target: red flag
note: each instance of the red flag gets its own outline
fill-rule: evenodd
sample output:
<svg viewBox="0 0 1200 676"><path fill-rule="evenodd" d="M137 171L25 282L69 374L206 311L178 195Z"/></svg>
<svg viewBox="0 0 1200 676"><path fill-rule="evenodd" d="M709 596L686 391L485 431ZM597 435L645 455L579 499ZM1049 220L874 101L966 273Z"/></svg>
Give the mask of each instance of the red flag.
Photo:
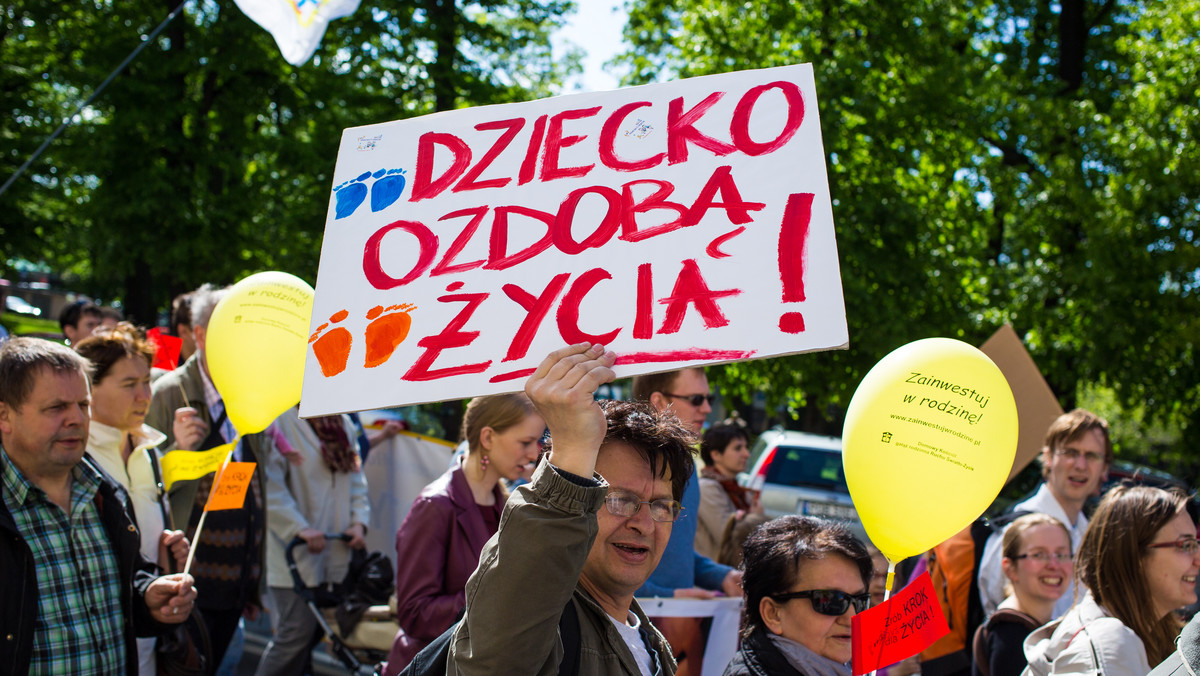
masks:
<svg viewBox="0 0 1200 676"><path fill-rule="evenodd" d="M181 338L162 333L161 327L154 327L146 332L147 339L155 346L156 352L152 366L170 371L175 369L178 364L182 343Z"/></svg>
<svg viewBox="0 0 1200 676"><path fill-rule="evenodd" d="M930 576L926 572L887 601L852 618L852 672L857 676L888 666L918 653L949 632L949 628L939 605L936 601Z"/></svg>

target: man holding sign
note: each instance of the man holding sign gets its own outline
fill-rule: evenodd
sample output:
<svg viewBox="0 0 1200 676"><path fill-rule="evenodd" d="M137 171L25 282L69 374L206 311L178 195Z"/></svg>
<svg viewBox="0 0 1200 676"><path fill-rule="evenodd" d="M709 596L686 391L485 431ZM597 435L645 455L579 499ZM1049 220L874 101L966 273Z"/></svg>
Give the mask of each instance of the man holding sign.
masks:
<svg viewBox="0 0 1200 676"><path fill-rule="evenodd" d="M138 664L135 637L165 630L160 623L175 624L185 621L197 596L190 575L156 576L157 567L139 554L140 536L129 516L128 495L85 456L90 418L89 362L62 345L39 339L15 338L0 347L0 545L0 607L8 611L0 615L0 667L6 673L137 674Z"/></svg>
<svg viewBox="0 0 1200 676"><path fill-rule="evenodd" d="M634 593L657 566L678 514L684 479L691 475L690 433L672 417L660 416L644 404L606 401L604 409L592 399L597 387L612 380L615 354L585 343L558 350L543 361L524 388L549 427L553 441L551 455L538 468L531 483L518 488L505 505L499 532L485 545L478 568L467 583L465 615L451 640L448 674L556 674L564 660L577 660L579 674L673 674L676 666L668 645L634 601ZM566 613L575 613L579 630L573 654L567 654L557 628Z"/></svg>

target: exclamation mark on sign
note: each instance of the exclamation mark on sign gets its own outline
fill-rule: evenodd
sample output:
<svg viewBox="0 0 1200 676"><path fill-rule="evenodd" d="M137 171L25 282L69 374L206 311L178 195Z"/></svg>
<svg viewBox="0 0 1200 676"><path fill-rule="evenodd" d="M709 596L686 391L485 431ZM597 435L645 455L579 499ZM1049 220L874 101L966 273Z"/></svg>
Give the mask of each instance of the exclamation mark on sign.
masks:
<svg viewBox="0 0 1200 676"><path fill-rule="evenodd" d="M796 193L789 196L785 209L781 225L778 250L778 264L782 288L782 299L784 303L805 301L804 280L804 269L807 239L811 215L811 210L814 193ZM800 312L785 312L780 316L779 327L784 333L796 334L805 331L804 319Z"/></svg>

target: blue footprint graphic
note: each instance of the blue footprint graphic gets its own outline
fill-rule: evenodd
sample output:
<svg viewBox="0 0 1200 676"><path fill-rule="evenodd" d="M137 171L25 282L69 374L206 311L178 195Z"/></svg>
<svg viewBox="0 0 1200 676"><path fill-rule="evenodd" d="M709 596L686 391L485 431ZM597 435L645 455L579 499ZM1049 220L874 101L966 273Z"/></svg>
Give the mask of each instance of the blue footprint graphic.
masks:
<svg viewBox="0 0 1200 676"><path fill-rule="evenodd" d="M393 169L387 170L381 169L372 174L377 180L373 185L371 191L371 212L378 212L392 205L399 198L406 183L403 169Z"/></svg>
<svg viewBox="0 0 1200 676"><path fill-rule="evenodd" d="M371 208L373 212L378 212L394 204L399 198L406 184L405 171L401 169L380 169L374 172L365 172L353 179L335 187L335 221L351 216L363 204L369 191L371 195ZM372 178L376 179L369 189L366 181Z"/></svg>

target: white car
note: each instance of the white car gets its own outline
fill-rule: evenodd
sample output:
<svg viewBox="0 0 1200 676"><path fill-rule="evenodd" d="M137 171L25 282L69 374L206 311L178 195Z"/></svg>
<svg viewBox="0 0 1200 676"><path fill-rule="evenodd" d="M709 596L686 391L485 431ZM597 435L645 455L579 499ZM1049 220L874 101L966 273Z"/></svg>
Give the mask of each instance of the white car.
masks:
<svg viewBox="0 0 1200 676"><path fill-rule="evenodd" d="M809 515L847 522L856 533L862 533L862 527L848 490L842 462L842 439L774 428L762 433L751 448L750 473L743 477L743 485L759 492L766 516L773 517L789 514Z"/></svg>
<svg viewBox="0 0 1200 676"><path fill-rule="evenodd" d="M32 305L23 299L15 296L10 295L5 298L5 306L8 311L21 314L36 316L40 316L42 312L40 308Z"/></svg>

